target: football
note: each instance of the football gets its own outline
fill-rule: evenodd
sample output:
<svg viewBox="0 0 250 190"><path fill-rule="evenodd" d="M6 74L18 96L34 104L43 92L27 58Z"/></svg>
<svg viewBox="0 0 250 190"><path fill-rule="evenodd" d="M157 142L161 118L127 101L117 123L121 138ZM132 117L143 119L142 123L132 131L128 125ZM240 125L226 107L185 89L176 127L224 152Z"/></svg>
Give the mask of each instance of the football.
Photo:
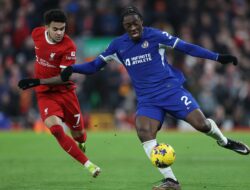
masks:
<svg viewBox="0 0 250 190"><path fill-rule="evenodd" d="M162 143L158 144L152 149L151 155L151 158L150 158L153 165L159 168L165 168L173 164L176 158L176 155L174 150L172 146L168 144Z"/></svg>

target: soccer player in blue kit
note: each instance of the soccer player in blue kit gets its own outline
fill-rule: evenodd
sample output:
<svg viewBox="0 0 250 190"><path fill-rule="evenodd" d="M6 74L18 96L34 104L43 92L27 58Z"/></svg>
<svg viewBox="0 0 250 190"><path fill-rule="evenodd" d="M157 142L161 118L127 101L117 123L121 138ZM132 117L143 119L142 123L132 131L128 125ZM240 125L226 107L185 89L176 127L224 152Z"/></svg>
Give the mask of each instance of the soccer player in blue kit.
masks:
<svg viewBox="0 0 250 190"><path fill-rule="evenodd" d="M126 33L123 35L114 39L106 50L95 59L93 61L82 64L78 64L68 67L57 77L46 79L24 79L19 82L19 87L26 89L37 85L58 83L68 81L72 73L92 74L98 71L108 63L114 61L124 65L129 74L136 93L138 103L136 115L136 130L147 156L150 157L150 153L152 149L157 143L156 136L161 127L166 113L170 114L176 118L184 120L197 130L215 139L219 146L232 150L243 155L247 155L250 151L247 145L230 139L224 136L216 124L213 120L205 117L196 101L193 97L183 86L185 78L181 72L168 63L165 51L169 47L189 55L206 59L217 61L223 64L227 64L232 63L237 66L237 58L231 55L220 54L210 51L199 46L188 43L163 31L153 28L143 26L142 16L136 7L131 6L124 9L122 16L122 23ZM159 170L164 177L161 184L153 187L153 190L180 190L181 187L170 166Z"/></svg>

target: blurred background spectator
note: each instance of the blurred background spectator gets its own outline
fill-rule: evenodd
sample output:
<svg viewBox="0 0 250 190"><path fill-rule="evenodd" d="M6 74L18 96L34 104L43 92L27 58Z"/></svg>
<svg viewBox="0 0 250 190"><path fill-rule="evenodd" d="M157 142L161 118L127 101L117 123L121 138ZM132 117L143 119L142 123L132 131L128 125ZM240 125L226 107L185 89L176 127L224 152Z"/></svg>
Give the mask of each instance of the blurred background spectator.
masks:
<svg viewBox="0 0 250 190"><path fill-rule="evenodd" d="M78 47L78 63L91 59L103 50L112 38L123 33L119 15L123 7L132 4L138 7L144 17L145 26L153 26L166 31L186 41L197 44L217 52L233 54L239 58L239 64L236 68L232 65L224 66L218 63L188 56L169 50L168 55L170 62L185 73L187 80L186 87L192 92L207 116L214 118L225 130L239 127L250 128L250 21L250 2L246 0L206 0L202 1L196 0L183 1L177 0L94 0L0 0L0 6L0 128L6 129L10 128L15 129L32 128L40 117L37 109L34 95L32 90L22 91L17 88L18 81L22 78L33 76L33 68L34 56L33 43L30 37L32 29L43 24L43 14L47 9L59 8L65 11L68 16L67 32L74 40ZM75 75L74 78L78 86L77 91L81 106L86 118L86 125L90 125L89 116L93 113L104 113L113 115L115 127L126 129L133 128L133 122L136 102L134 93L127 74L123 67L117 64L108 64L105 70L91 76L83 76ZM163 126L175 127L179 124L170 115Z"/></svg>

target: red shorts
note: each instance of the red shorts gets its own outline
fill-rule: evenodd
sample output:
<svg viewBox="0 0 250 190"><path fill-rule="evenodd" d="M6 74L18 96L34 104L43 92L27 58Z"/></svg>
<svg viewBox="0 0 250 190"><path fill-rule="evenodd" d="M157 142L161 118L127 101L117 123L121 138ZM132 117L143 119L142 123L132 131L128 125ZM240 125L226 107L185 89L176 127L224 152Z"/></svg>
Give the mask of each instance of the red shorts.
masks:
<svg viewBox="0 0 250 190"><path fill-rule="evenodd" d="M84 127L84 123L79 104L77 97L74 90L68 90L70 91L62 92L45 92L37 93L37 97L39 110L43 121L50 116L54 115L60 117L67 125L70 129L77 131L82 130Z"/></svg>

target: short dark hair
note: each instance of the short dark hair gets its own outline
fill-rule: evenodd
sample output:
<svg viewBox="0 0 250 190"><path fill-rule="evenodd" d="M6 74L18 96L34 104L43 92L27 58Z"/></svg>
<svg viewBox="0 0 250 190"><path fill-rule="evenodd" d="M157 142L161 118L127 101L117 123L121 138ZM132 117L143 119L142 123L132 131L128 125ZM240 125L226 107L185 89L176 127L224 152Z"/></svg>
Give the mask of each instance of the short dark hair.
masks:
<svg viewBox="0 0 250 190"><path fill-rule="evenodd" d="M65 13L62 10L58 9L53 9L46 11L44 14L44 20L46 25L49 25L52 21L56 22L60 22L65 23L67 22L67 18Z"/></svg>
<svg viewBox="0 0 250 190"><path fill-rule="evenodd" d="M122 20L123 22L124 17L130 15L138 15L141 20L143 19L141 18L143 18L141 13L139 11L135 6L129 6L125 8L124 8L121 15Z"/></svg>

